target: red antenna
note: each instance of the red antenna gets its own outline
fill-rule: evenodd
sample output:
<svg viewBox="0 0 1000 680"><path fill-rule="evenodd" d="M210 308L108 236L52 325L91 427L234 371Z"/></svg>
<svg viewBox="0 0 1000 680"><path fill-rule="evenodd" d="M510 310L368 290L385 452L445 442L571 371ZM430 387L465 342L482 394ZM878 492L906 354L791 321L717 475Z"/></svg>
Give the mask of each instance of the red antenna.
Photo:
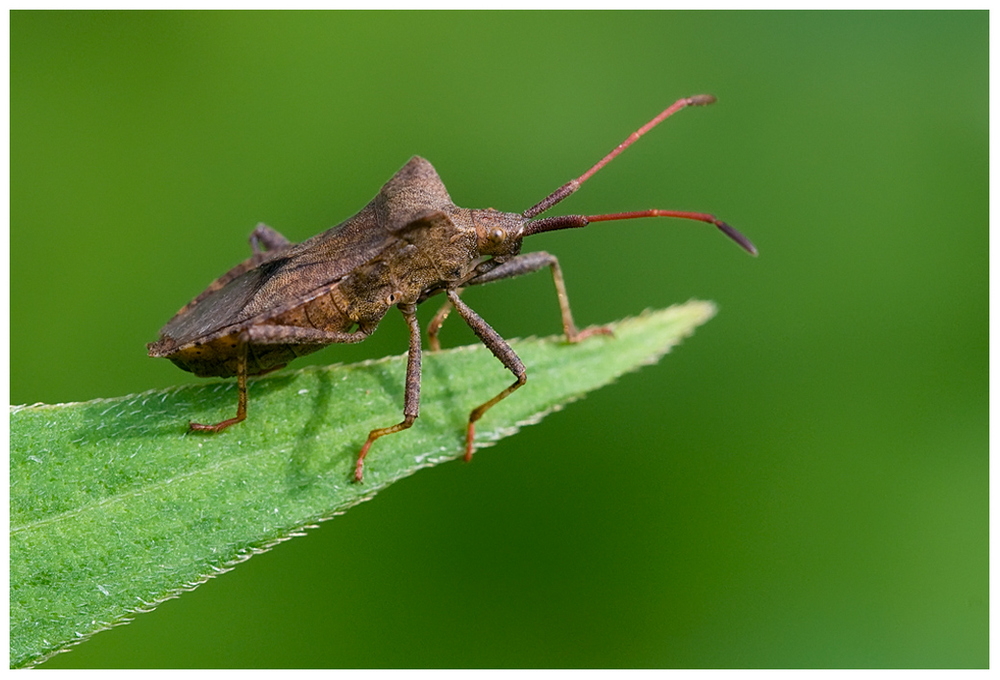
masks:
<svg viewBox="0 0 1000 680"><path fill-rule="evenodd" d="M685 211L650 210L586 216L580 215L571 215L547 218L530 222L522 233L523 236L560 229L584 227L591 222L620 220L647 217L673 217L710 223L714 225L752 255L758 255L755 246L739 231L710 214ZM530 219L554 206L578 190L582 184L642 136L670 116L688 106L703 106L716 102L713 95L696 95L678 100L631 135L597 163L579 177L565 184L541 201L522 213L524 217Z"/></svg>

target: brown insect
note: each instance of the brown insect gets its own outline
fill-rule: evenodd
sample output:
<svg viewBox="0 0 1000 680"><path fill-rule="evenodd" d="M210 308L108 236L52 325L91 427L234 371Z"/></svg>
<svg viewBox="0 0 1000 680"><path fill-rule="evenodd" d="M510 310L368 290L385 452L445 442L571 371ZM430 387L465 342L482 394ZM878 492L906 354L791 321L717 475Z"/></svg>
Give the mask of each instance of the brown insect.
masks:
<svg viewBox="0 0 1000 680"><path fill-rule="evenodd" d="M684 107L706 105L716 100L708 94L678 100L628 138L583 175L567 183L522 214L456 207L430 162L415 156L382 187L377 196L357 214L327 231L296 245L265 224L257 225L250 237L252 256L223 275L173 317L161 330L159 341L147 345L150 357L167 357L178 366L199 376L238 377L237 416L211 425L190 422L191 430L218 432L247 418L247 375L257 375L281 368L296 357L312 353L331 343L357 343L369 336L392 305L401 311L410 329L410 337L402 422L370 432L358 455L354 478L361 482L364 459L375 439L409 428L419 414L421 341L416 305L441 292L448 298L427 328L431 349L439 349L438 330L453 307L492 353L517 377L514 383L471 411L466 432L465 460L472 457L475 423L486 411L526 383L525 366L503 338L459 298L462 288L522 275L547 267L552 271L567 340L573 344L595 334L610 334L603 326L578 331L573 320L558 259L545 251L519 255L523 237L554 230L583 227L591 222L650 217L675 217L711 223L754 256L757 249L737 230L709 214L668 210L652 210L596 215L572 215L534 219L576 191L584 182L646 132Z"/></svg>

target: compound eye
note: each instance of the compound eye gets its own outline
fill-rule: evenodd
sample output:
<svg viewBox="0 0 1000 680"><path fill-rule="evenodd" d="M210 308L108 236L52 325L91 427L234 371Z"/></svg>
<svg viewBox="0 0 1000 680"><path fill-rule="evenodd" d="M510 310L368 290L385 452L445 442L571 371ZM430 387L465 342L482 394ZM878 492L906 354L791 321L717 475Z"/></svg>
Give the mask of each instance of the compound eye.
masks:
<svg viewBox="0 0 1000 680"><path fill-rule="evenodd" d="M489 240L491 244L496 245L503 243L506 238L506 234L501 228L495 228L490 231L489 236Z"/></svg>

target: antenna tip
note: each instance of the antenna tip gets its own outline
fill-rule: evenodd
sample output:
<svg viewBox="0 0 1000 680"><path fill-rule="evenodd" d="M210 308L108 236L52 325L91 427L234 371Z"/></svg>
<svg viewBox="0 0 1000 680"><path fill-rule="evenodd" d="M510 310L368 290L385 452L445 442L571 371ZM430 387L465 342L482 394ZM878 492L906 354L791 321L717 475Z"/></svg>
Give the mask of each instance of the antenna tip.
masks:
<svg viewBox="0 0 1000 680"><path fill-rule="evenodd" d="M688 98L688 105L693 106L704 106L717 102L716 97L708 94L700 94Z"/></svg>
<svg viewBox="0 0 1000 680"><path fill-rule="evenodd" d="M717 222L716 225L719 229L733 240L751 255L755 257L758 255L758 251L751 241L736 229L724 222Z"/></svg>

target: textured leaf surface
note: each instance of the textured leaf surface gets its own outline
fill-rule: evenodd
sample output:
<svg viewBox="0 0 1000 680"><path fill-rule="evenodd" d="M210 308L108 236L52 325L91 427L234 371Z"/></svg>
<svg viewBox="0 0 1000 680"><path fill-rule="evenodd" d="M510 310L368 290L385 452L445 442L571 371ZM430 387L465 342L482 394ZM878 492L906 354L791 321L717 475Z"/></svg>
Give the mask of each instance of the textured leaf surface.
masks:
<svg viewBox="0 0 1000 680"><path fill-rule="evenodd" d="M367 457L364 484L350 483L356 454L370 429L396 423L401 417L405 355L351 365L306 368L249 381L249 419L216 436L188 432L187 421L212 422L231 416L236 404L234 382L210 382L85 403L11 407L10 610L11 667L31 665L81 640L196 585L317 522L339 514L402 477L461 455L468 412L510 383L511 377L483 346L468 346L424 356L421 416L409 431L380 439ZM652 363L714 314L713 304L697 301L614 323L615 338L597 336L572 346L557 337L510 342L528 368L529 382L477 423L477 445L495 441L630 370Z"/></svg>

